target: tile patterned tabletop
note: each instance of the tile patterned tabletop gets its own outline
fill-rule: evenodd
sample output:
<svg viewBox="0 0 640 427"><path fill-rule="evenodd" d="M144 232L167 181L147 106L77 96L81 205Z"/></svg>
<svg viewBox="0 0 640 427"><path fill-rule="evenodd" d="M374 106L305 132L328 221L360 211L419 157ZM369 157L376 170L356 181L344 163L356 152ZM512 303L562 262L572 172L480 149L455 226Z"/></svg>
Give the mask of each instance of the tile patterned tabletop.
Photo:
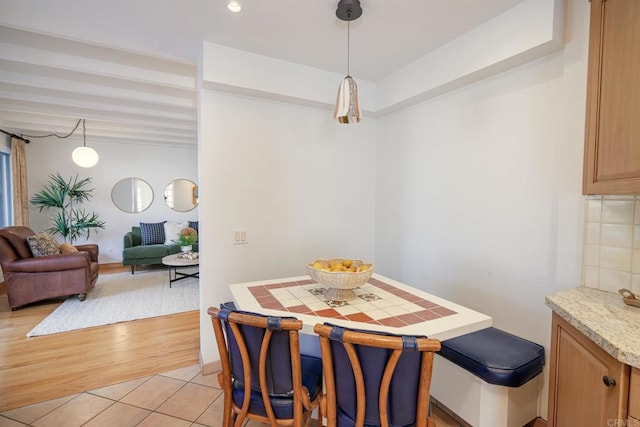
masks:
<svg viewBox="0 0 640 427"><path fill-rule="evenodd" d="M434 338L447 339L491 326L491 318L482 314L427 293L382 276L374 274L367 284L354 290L357 297L349 301L332 301L324 298L326 289L306 276L230 285L230 290L239 309L281 316L295 316L304 322L303 332L312 333L315 323L330 322L348 327L383 331L400 334L426 335Z"/></svg>

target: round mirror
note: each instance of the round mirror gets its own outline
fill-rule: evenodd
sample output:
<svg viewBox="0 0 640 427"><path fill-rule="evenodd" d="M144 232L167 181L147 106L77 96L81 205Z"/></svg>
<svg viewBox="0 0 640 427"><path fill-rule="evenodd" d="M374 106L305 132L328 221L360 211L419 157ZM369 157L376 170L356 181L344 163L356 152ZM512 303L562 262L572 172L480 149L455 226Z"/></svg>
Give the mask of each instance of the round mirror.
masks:
<svg viewBox="0 0 640 427"><path fill-rule="evenodd" d="M112 187L111 197L114 204L122 211L130 213L138 213L147 209L151 204L153 200L153 191L150 185L145 181L139 178L130 177L120 180Z"/></svg>
<svg viewBox="0 0 640 427"><path fill-rule="evenodd" d="M187 179L177 179L170 182L166 187L164 193L164 199L166 204L172 209L179 212L186 212L194 209L198 204L198 186L193 182Z"/></svg>

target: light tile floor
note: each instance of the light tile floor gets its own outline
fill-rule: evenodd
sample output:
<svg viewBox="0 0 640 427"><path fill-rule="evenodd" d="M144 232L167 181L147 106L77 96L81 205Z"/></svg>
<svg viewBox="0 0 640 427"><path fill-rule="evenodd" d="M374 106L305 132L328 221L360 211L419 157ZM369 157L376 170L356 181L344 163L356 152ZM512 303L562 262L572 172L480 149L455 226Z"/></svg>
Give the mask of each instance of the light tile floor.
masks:
<svg viewBox="0 0 640 427"><path fill-rule="evenodd" d="M152 427L183 427L198 426L221 427L222 400L222 390L218 387L216 374L204 376L200 373L200 365L195 365L164 373L56 399L38 403L0 413L0 427L22 427L26 426L41 427L127 427L131 426ZM460 426L446 421L434 414L439 427ZM266 424L249 421L245 427L262 427Z"/></svg>

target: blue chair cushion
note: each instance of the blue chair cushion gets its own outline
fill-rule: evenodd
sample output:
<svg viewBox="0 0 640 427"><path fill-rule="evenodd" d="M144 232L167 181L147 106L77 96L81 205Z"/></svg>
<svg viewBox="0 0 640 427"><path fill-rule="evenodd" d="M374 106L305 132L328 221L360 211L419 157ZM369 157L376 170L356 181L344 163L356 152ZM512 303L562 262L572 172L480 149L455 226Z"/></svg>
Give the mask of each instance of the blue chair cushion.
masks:
<svg viewBox="0 0 640 427"><path fill-rule="evenodd" d="M290 352L289 332L281 330L273 330L266 363L266 368L268 393L272 396L289 397L292 389L292 370ZM258 364L262 343L266 329L244 325L238 325L249 355L251 370L252 389L259 393L261 389L257 373L259 369ZM224 321L228 343L231 366L232 376L236 381L241 381L244 377L242 358L238 345L229 325ZM262 314L238 310L233 308L235 304L229 302L221 304L221 309L266 318L271 318ZM276 317L272 319L296 319L293 317Z"/></svg>
<svg viewBox="0 0 640 427"><path fill-rule="evenodd" d="M541 373L545 362L543 346L495 328L491 327L441 342L441 349L439 355L458 365L491 384L512 387L519 387Z"/></svg>
<svg viewBox="0 0 640 427"><path fill-rule="evenodd" d="M293 394L291 380L291 360L289 350L289 337L287 331L273 331L270 353L267 363L267 377L270 399L276 418L283 419L293 418ZM323 383L322 368L322 360L316 357L301 355L301 366L302 384L307 388L311 400L316 399L322 388ZM242 407L244 399L244 388L241 356L238 352L233 335L227 329L227 335L229 342L233 381L233 398L235 406ZM250 400L249 413L266 416L266 412L260 389L258 376L255 374L258 370L257 366L252 366L252 390ZM257 363L264 330L247 326L242 326L245 343L248 347L248 351L255 356L250 358ZM237 310L236 305L232 302L221 303L220 308L263 317L269 317L262 314ZM283 320L292 317L282 317Z"/></svg>
<svg viewBox="0 0 640 427"><path fill-rule="evenodd" d="M337 427L355 427L355 419L352 418L340 408L338 408L337 413L336 422L337 420ZM409 424L403 425L390 423L388 427L416 427L416 422L412 422ZM365 420L364 427L380 427L381 423L376 423L372 424ZM429 408L429 410L429 416L431 413Z"/></svg>
<svg viewBox="0 0 640 427"><path fill-rule="evenodd" d="M322 389L323 380L322 373L322 359L309 356L301 355L301 360L302 382L309 392L310 399L314 400ZM284 396L280 395L270 397L271 404L277 419L288 419L293 418L293 396ZM267 415L261 393L255 390L251 392L249 412L253 414ZM244 399L244 385L239 381L234 381L233 386L233 398L235 406L242 407Z"/></svg>
<svg viewBox="0 0 640 427"><path fill-rule="evenodd" d="M390 385L388 408L389 417L388 422L391 427L401 427L415 425L415 418L417 411L417 405L429 403L417 401L420 377L421 353L407 349L400 357ZM334 376L336 388L337 412L337 423L338 427L347 426L353 426L357 411L357 404L356 387L351 364L338 335L331 339L331 349L334 362ZM353 345L360 361L365 384L366 405L364 427L381 426L379 415L378 398L383 373L392 351L387 349L371 347L363 345ZM366 330L338 327L344 330L371 333L376 335L402 337L402 335ZM336 324L324 323L328 326L336 327Z"/></svg>

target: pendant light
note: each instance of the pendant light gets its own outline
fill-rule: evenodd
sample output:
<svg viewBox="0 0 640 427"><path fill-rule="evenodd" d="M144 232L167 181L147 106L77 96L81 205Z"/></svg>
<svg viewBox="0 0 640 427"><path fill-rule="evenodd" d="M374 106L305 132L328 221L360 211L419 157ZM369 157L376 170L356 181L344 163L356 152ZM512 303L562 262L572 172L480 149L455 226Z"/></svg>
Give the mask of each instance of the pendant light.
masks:
<svg viewBox="0 0 640 427"><path fill-rule="evenodd" d="M340 123L358 123L361 119L361 115L357 85L354 79L349 75L350 33L350 21L357 19L362 15L362 10L359 0L340 0L336 12L336 16L343 21L347 21L348 29L347 52L347 75L339 86L334 114L334 118Z"/></svg>
<svg viewBox="0 0 640 427"><path fill-rule="evenodd" d="M85 119L82 119L83 131L83 146L77 148L73 150L72 154L72 158L74 162L80 167L89 168L94 166L98 163L99 157L97 152L92 148L86 146L86 132Z"/></svg>
<svg viewBox="0 0 640 427"><path fill-rule="evenodd" d="M238 13L242 10L242 6L239 1L235 0L232 0L228 2L227 7L230 11L234 13Z"/></svg>

